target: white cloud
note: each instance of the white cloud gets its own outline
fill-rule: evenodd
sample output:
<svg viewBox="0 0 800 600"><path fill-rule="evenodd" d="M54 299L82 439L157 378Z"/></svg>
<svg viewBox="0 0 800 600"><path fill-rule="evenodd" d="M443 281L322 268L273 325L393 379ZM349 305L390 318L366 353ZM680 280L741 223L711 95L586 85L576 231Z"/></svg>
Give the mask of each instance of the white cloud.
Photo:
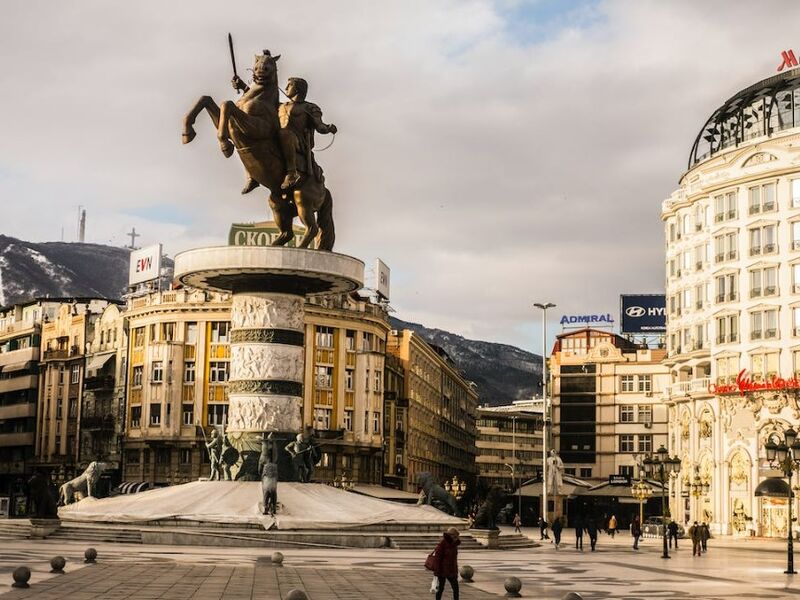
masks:
<svg viewBox="0 0 800 600"><path fill-rule="evenodd" d="M93 241L123 244L132 225L143 234L142 243L163 241L169 253L200 245L225 242L229 222L266 218L266 194L238 195L244 176L239 160L222 158L209 123L199 122L197 139L187 147L180 144L180 122L194 98L206 92L218 99L233 97L225 35L230 28L235 37L240 73L263 47L282 53L280 79L299 74L310 81L310 96L341 129L333 148L319 155L336 202L337 249L368 260L380 255L393 269L393 303L400 317L476 337L508 342L539 351L538 316L530 307L535 299L557 302L559 312L615 312L619 292L655 292L663 288L661 202L677 184L695 134L709 113L735 91L774 72L780 51L795 44L800 5L789 2L606 2L568 9L555 19L537 2L236 2L223 6L216 2L34 2L6 1L0 33L0 93L5 108L4 131L0 139L0 197L3 203L3 233L33 240L58 239L62 225L72 238L79 203L89 208L88 236Z"/></svg>

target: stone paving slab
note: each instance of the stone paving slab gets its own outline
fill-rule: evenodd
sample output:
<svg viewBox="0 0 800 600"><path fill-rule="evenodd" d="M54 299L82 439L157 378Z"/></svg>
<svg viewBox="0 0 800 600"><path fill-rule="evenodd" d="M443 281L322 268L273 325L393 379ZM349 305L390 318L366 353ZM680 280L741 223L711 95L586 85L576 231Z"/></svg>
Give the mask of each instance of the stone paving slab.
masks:
<svg viewBox="0 0 800 600"><path fill-rule="evenodd" d="M430 576L425 572L412 572L395 570L302 568L259 565L251 566L209 565L95 564L64 574L37 581L33 578L31 588L13 590L3 595L3 599L14 600L32 598L45 599L94 600L116 599L157 600L284 600L291 589L303 589L311 600L362 600L367 599L404 600L429 597ZM465 600L485 600L499 597L466 584L461 583L461 598ZM448 588L446 598L451 594Z"/></svg>

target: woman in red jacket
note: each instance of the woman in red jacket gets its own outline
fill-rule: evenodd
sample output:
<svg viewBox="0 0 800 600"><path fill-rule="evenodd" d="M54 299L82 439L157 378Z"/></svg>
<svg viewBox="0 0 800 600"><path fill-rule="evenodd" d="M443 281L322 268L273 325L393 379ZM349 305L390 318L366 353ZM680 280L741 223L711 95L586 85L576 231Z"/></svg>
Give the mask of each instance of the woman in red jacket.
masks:
<svg viewBox="0 0 800 600"><path fill-rule="evenodd" d="M443 534L443 538L436 547L435 552L435 557L436 561L434 570L434 574L438 579L438 587L436 595L436 600L441 600L443 594L445 581L449 581L453 592L453 600L459 600L458 571L457 557L458 551L458 546L460 543L459 532L456 528L451 527Z"/></svg>

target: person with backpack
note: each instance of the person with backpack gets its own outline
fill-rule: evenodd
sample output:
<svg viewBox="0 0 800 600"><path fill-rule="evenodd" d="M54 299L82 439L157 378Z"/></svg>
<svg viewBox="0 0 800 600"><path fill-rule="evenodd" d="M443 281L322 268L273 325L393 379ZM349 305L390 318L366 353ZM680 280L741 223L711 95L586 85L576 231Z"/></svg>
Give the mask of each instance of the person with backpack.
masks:
<svg viewBox="0 0 800 600"><path fill-rule="evenodd" d="M438 581L435 599L441 600L443 595L445 582L449 582L453 592L453 600L459 600L458 569L457 558L460 541L458 529L451 527L445 531L441 540L425 562L425 567L432 571Z"/></svg>
<svg viewBox="0 0 800 600"><path fill-rule="evenodd" d="M547 532L548 525L547 521L543 517L539 517L539 522L538 522L540 530L540 540L549 539Z"/></svg>

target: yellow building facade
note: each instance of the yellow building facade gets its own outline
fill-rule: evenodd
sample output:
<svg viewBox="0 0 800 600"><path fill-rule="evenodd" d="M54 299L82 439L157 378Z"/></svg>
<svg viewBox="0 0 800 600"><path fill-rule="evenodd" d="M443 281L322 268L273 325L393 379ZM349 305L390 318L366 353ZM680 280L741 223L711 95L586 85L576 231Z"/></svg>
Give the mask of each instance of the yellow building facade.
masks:
<svg viewBox="0 0 800 600"><path fill-rule="evenodd" d="M230 363L230 296L183 289L144 296L131 300L127 314L129 334L125 459L124 480L129 481L149 481L160 485L186 482L208 474L208 459L203 441L213 426L222 429L227 425ZM366 483L380 483L382 468L383 384L384 353L389 324L384 309L349 294L336 298L307 302L305 314L305 371L303 423L315 427L323 457L315 472L315 480L327 482L340 477Z"/></svg>
<svg viewBox="0 0 800 600"><path fill-rule="evenodd" d="M399 358L403 364L405 387L408 398L408 431L406 435L407 476L406 485L408 490L416 490L417 475L427 471L440 483L455 476L462 480L474 481L477 474L476 457L476 420L478 397L474 384L468 382L455 367L444 351L430 344L417 334L409 330L393 331L390 336L387 351Z"/></svg>

